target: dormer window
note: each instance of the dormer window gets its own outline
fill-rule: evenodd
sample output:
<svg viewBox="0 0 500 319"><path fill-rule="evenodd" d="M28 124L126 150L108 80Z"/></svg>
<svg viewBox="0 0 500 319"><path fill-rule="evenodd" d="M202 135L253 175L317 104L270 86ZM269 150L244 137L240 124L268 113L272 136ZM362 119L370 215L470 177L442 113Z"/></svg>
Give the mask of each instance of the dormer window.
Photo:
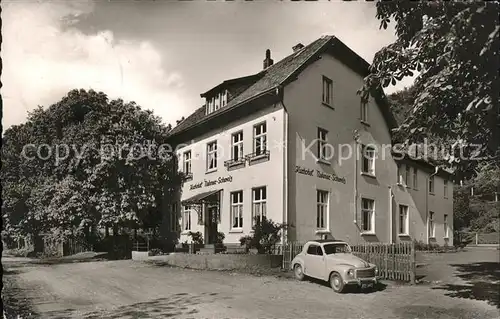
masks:
<svg viewBox="0 0 500 319"><path fill-rule="evenodd" d="M222 94L221 92L221 107L223 107L227 104L228 92L226 89Z"/></svg>
<svg viewBox="0 0 500 319"><path fill-rule="evenodd" d="M214 110L214 99L212 98L208 99L207 97L207 106L206 106L207 108L206 113L209 114L213 112Z"/></svg>
<svg viewBox="0 0 500 319"><path fill-rule="evenodd" d="M227 104L228 96L228 92L229 91L225 90L223 91L218 93L206 99L206 106L207 110L206 113L209 114L216 111Z"/></svg>

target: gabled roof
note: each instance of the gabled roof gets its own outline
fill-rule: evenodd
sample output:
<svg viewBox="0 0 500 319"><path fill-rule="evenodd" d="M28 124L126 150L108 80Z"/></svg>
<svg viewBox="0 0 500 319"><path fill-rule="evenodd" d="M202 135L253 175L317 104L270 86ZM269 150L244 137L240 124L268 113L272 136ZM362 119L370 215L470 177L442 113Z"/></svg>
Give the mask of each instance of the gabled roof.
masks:
<svg viewBox="0 0 500 319"><path fill-rule="evenodd" d="M296 75L328 49L338 58L348 65L352 69L356 72L364 76L368 74L368 70L369 64L334 36L323 36L310 44L288 56L255 75L255 82L240 94L236 96L224 107L210 114L205 114L205 106L201 107L181 122L169 132L170 136L176 135L219 115L254 99L268 92L271 92L293 80ZM395 121L385 97L381 94L376 99L390 128L396 127Z"/></svg>

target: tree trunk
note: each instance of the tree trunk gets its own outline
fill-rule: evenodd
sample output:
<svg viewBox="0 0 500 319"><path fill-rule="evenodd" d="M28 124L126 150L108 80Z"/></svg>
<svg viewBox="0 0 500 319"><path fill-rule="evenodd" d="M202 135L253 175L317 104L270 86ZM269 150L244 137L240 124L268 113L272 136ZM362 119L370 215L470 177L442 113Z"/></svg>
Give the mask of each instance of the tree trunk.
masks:
<svg viewBox="0 0 500 319"><path fill-rule="evenodd" d="M33 246L35 254L36 253L43 253L44 249L44 244L43 237L36 233L33 234L34 241Z"/></svg>
<svg viewBox="0 0 500 319"><path fill-rule="evenodd" d="M90 239L90 226L86 226L88 227L84 227L84 234L85 242L87 242L88 243Z"/></svg>
<svg viewBox="0 0 500 319"><path fill-rule="evenodd" d="M106 238L109 237L109 227L107 226L105 226L105 236Z"/></svg>

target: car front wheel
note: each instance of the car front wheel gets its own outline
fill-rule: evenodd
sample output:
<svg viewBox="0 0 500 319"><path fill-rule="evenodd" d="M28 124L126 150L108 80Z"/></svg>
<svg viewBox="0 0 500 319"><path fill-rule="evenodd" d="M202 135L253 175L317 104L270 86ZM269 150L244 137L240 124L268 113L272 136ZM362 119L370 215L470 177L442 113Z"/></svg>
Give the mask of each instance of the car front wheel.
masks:
<svg viewBox="0 0 500 319"><path fill-rule="evenodd" d="M304 280L304 275L302 267L300 264L296 264L294 267L294 272L295 278L301 281Z"/></svg>
<svg viewBox="0 0 500 319"><path fill-rule="evenodd" d="M339 274L334 272L330 276L330 283L331 287L335 292L340 293L344 290L344 283L340 275Z"/></svg>

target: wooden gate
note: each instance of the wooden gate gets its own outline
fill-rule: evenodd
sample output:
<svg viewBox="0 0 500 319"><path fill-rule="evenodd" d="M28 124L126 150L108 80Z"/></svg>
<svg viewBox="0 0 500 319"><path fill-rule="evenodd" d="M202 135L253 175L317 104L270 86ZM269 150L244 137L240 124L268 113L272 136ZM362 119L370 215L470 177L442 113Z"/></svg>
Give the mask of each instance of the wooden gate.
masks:
<svg viewBox="0 0 500 319"><path fill-rule="evenodd" d="M291 262L295 256L301 252L304 244L299 242L289 242L284 244L282 248L283 260L283 264L282 268L286 270L290 270L292 265L291 266Z"/></svg>

